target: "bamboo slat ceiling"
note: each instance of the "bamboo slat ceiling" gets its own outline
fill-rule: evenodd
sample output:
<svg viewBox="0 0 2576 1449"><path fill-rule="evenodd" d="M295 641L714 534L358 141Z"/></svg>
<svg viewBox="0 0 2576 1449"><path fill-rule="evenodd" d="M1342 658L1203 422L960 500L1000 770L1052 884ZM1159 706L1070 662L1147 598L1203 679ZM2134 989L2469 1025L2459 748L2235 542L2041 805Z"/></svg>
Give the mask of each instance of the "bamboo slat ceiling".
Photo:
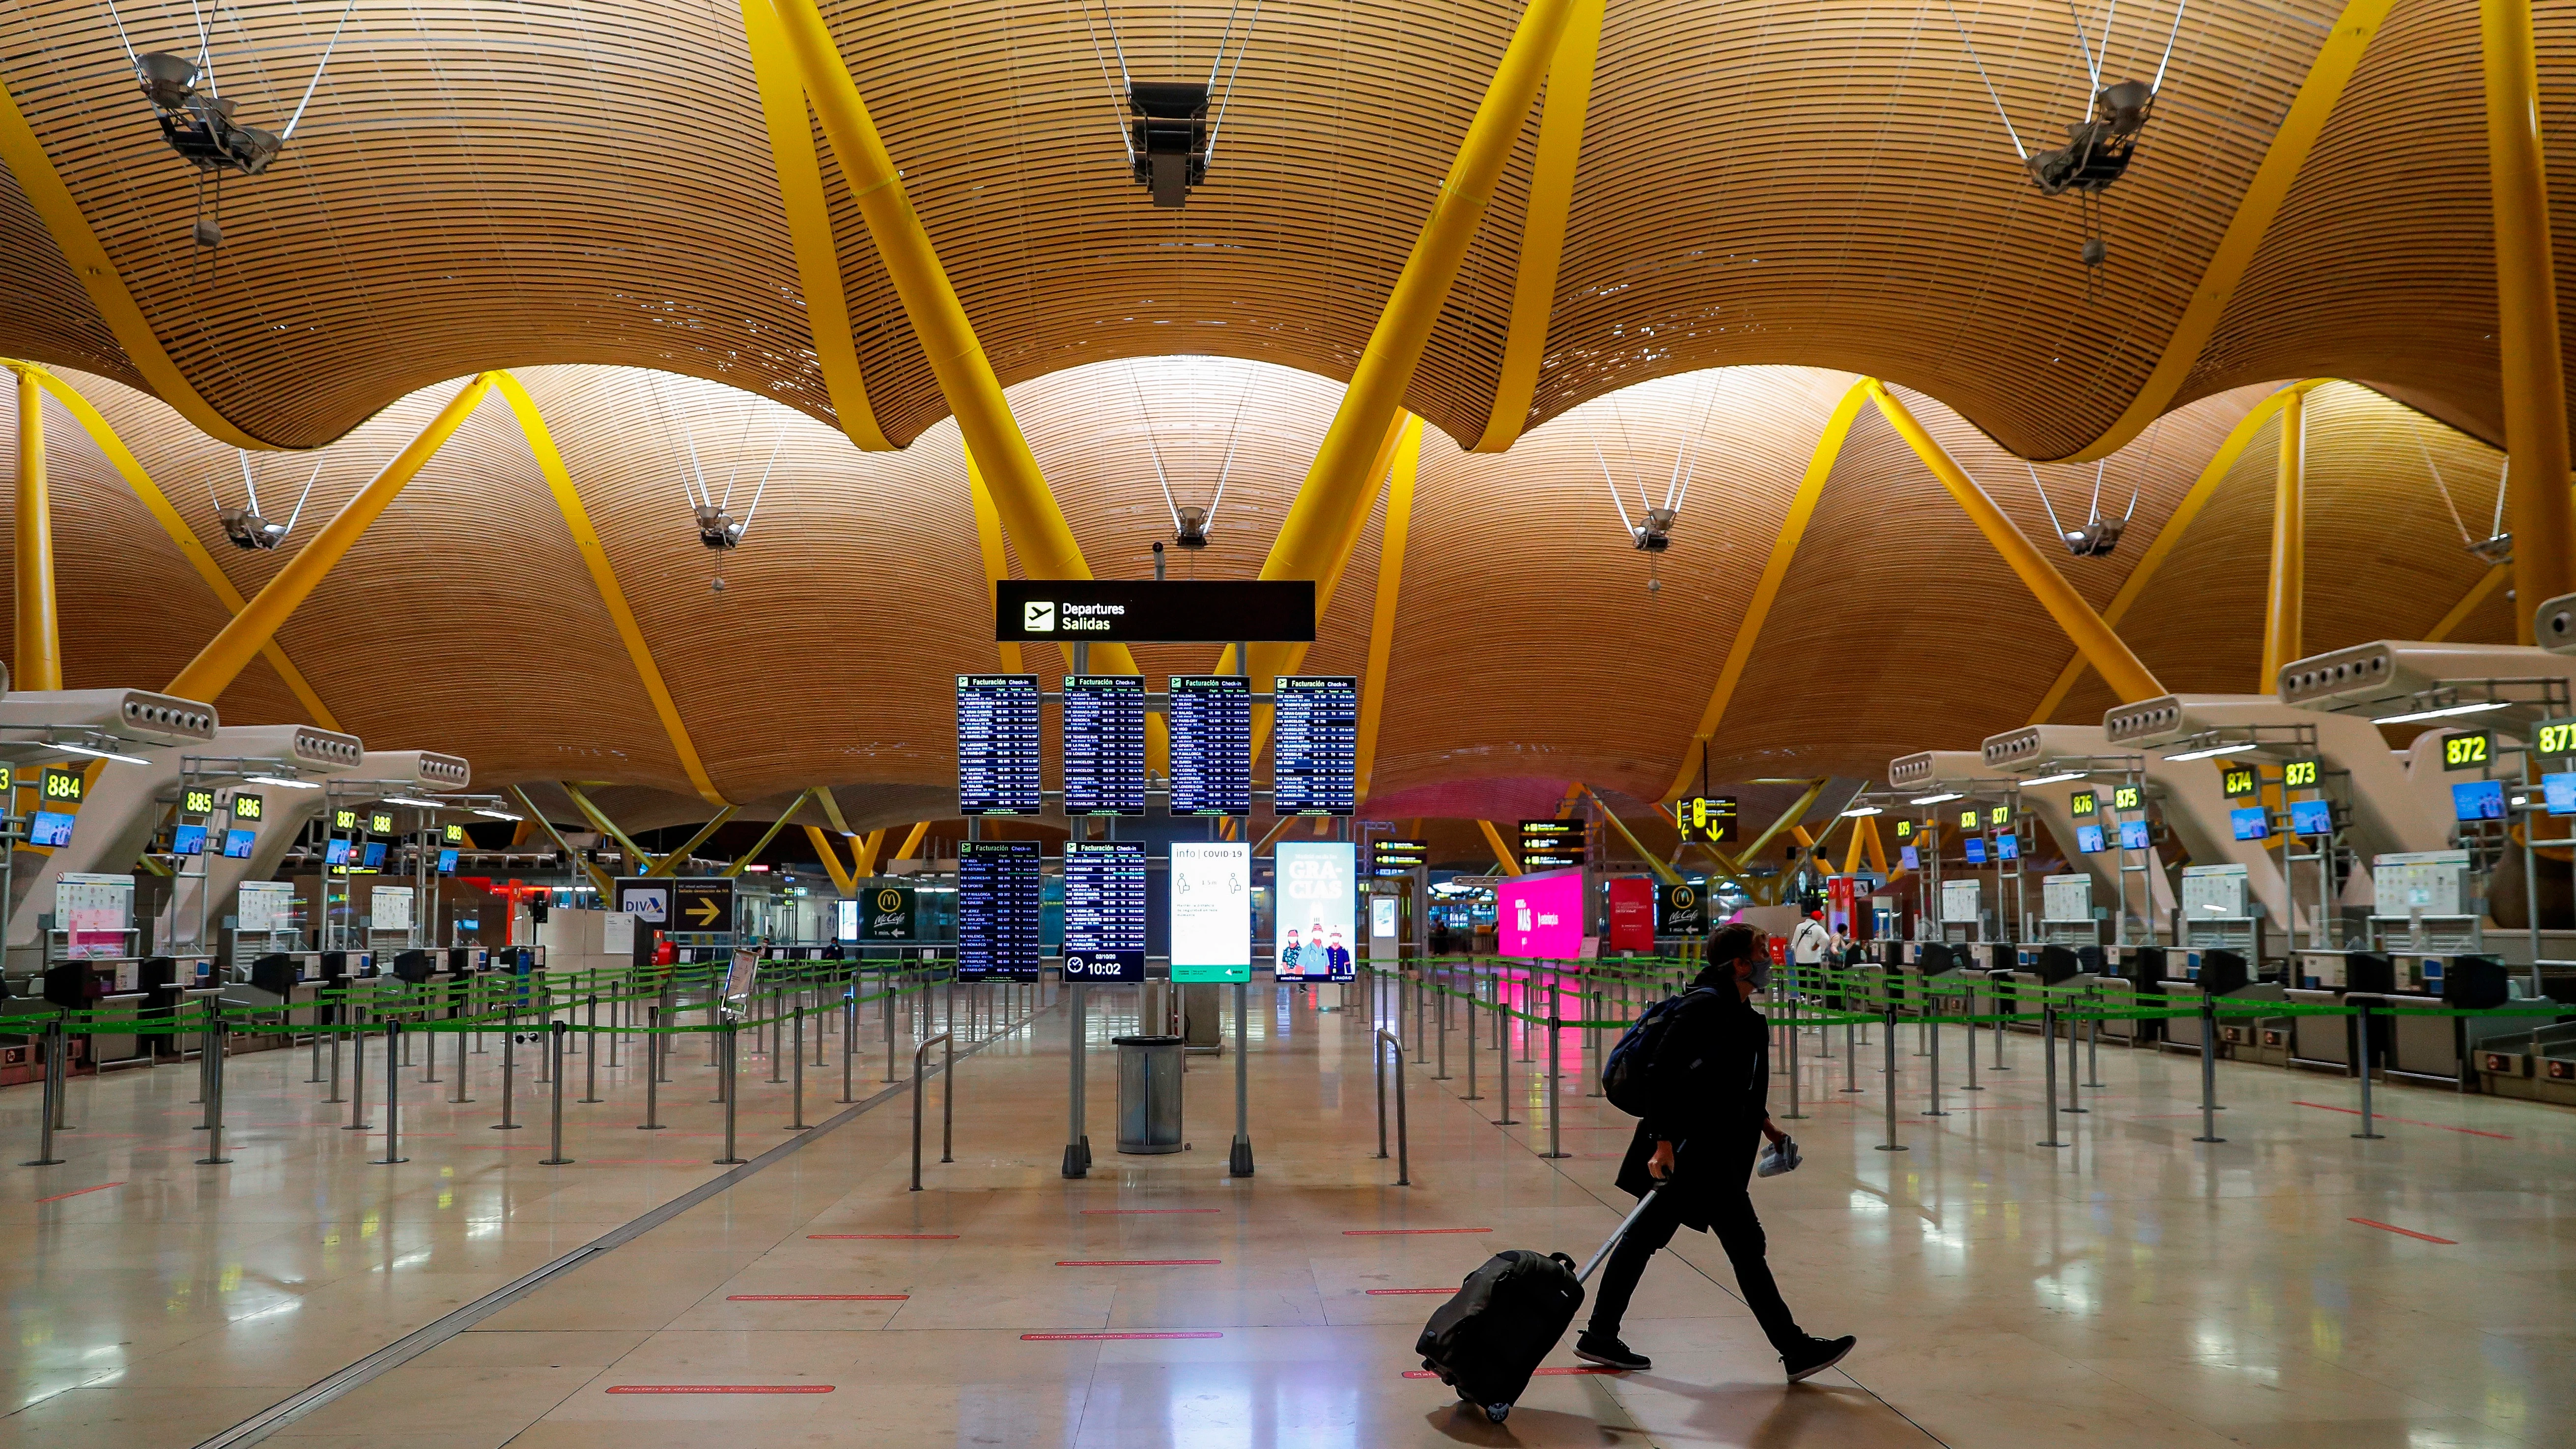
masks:
<svg viewBox="0 0 2576 1449"><path fill-rule="evenodd" d="M1817 369L1753 366L1658 379L1573 408L1505 455L1477 455L1426 431L1389 669L1375 792L1399 815L1491 797L1495 812L1578 779L1605 793L1654 800L1692 757L1691 738L1826 419L1854 378ZM863 453L797 410L703 381L631 369L572 366L524 370L690 736L725 798L756 803L829 784L854 826L901 823L954 808L953 673L995 668L984 579L955 424L942 421L902 453ZM480 781L601 780L638 827L705 816L509 411L487 400L280 633L280 644L346 726L379 747L427 746L468 755ZM2030 717L2072 649L1884 421L1865 410L1837 461L1709 752L1710 778L1876 776L1893 754L1974 743ZM1292 368L1189 356L1090 364L1018 384L1009 395L1087 557L1101 576L1141 577L1170 526L1156 456L1178 502L1206 504L1227 472L1208 550L1173 562L1175 574L1245 578L1257 572L1339 398L1339 387ZM2310 395L2308 650L2425 632L2480 579L2451 508L2483 537L2501 465L2495 452L2365 388L2333 383ZM68 684L159 686L220 626L223 611L58 403L46 402ZM278 554L235 551L221 539L210 494L237 501L243 454L208 441L158 401L101 377L65 374L109 419L244 594L252 593L451 395L453 380L400 399L340 441L305 457L248 454L272 518L313 478L303 521ZM2174 689L2253 689L2273 466L2269 429L2221 480L2120 627ZM2118 553L2058 565L2097 607L2109 601L2262 389L2249 386L2188 405L2103 465L2105 511L2136 510ZM2030 471L1937 400L1913 395L1916 413L2033 539L2051 535ZM1319 630L1311 672L1364 669L1384 526L1382 497ZM1608 491L1659 503L1678 472L1689 478L1672 549L1650 565L1625 536ZM683 491L700 474L742 514L764 472L769 478L741 548L719 555L699 545ZM300 718L293 698L262 662L219 700L232 723ZM2081 520L2095 469L2042 464L2035 472L2062 516ZM1150 675L1211 668L1216 650L1168 645L1139 651ZM2509 639L2501 590L2454 637ZM2056 716L2097 719L2108 702L2088 678ZM15 446L15 410L0 407L0 457ZM1053 676L1056 651L1031 649L1028 667Z"/></svg>
<svg viewBox="0 0 2576 1449"><path fill-rule="evenodd" d="M318 445L431 382L499 364L623 363L727 382L829 421L756 87L734 3L361 0L305 124L269 173L222 186L223 249L211 258L190 243L197 182L157 136L103 0L0 0L0 79L179 372L237 427L280 447ZM2130 174L2109 196L2110 267L2086 297L2073 201L2039 197L2025 181L1945 10L1786 0L1632 0L1609 8L1534 422L1641 380L1725 364L1787 364L1867 371L1939 398L2016 453L2060 457L2104 431L2154 366L2338 14L2335 0L2205 0L2185 13L2166 91ZM1109 358L1190 353L1258 359L1341 380L1363 342L1519 10L1503 0L1266 6L1242 67L1211 177L1184 212L1154 211L1127 178L1094 33L1080 8L823 0L845 57L1006 384ZM2499 433L2475 5L2469 0L2400 0L2369 48L2177 401L2289 375L2359 377L2490 439ZM1491 405L1519 248L1535 113L1408 400L1448 433L1475 437ZM140 381L18 182L0 181L0 351ZM865 385L890 438L920 439L946 411L827 153L825 187ZM2067 10L2038 0L1978 0L1959 9L2022 137L2053 142L2085 91ZM209 9L218 73L255 125L288 114L340 7L245 0ZM1113 4L1138 79L1202 75L1227 10ZM2545 129L2576 125L2576 3L2537 13ZM2107 47L2119 74L2151 72L2171 8L2122 7ZM194 49L189 6L137 0L119 12L140 47ZM2576 281L2576 247L2559 247L2562 290Z"/></svg>

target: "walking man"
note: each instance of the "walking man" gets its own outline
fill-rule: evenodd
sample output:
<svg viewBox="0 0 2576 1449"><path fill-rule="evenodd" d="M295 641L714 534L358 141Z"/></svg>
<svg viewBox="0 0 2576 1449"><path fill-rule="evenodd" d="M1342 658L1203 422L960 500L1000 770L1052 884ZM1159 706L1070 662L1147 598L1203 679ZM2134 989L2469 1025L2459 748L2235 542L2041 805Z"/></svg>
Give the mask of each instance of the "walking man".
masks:
<svg viewBox="0 0 2576 1449"><path fill-rule="evenodd" d="M1620 1323L1648 1261L1682 1226L1715 1233L1732 1263L1743 1298L1780 1356L1789 1381L1798 1382L1837 1363L1854 1348L1855 1338L1817 1339L1798 1327L1767 1267L1765 1238L1747 1191L1758 1136L1785 1140L1767 1115L1768 1024L1748 1003L1769 977L1767 943L1752 927L1735 923L1713 933L1705 966L1659 1043L1645 1076L1649 1109L1639 1123L1616 1182L1621 1189L1639 1198L1660 1185L1665 1189L1619 1243L1604 1268L1588 1325L1577 1341L1577 1357L1618 1370L1647 1370L1652 1360L1621 1342Z"/></svg>

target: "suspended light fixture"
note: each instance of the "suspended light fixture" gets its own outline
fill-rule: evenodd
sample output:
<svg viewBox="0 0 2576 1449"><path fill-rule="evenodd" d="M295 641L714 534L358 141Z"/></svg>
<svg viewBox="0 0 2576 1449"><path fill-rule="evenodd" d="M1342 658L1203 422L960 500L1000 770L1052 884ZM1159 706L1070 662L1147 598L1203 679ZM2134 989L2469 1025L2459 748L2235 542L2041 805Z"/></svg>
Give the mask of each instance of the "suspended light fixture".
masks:
<svg viewBox="0 0 2576 1449"><path fill-rule="evenodd" d="M260 512L254 476L245 450L237 450L245 488L245 502L241 507L222 505L218 492L214 497L220 525L229 541L237 548L245 550L274 550L288 537L325 463L319 455L289 520L282 524L265 519Z"/></svg>
<svg viewBox="0 0 2576 1449"><path fill-rule="evenodd" d="M211 250L221 245L220 178L224 172L259 176L277 159L306 113L357 2L348 0L303 94L284 126L274 133L238 120L238 100L221 94L203 14L198 17L198 44L194 57L175 51L136 52L111 1L110 16L126 49L138 83L168 144L200 173L199 205L192 232L198 245ZM210 177L218 181L215 212L207 212L202 181Z"/></svg>
<svg viewBox="0 0 2576 1449"><path fill-rule="evenodd" d="M1185 208L1190 190L1204 183L1243 56L1258 21L1261 0L1255 1L1240 44L1232 42L1242 0L1234 0L1205 81L1138 81L1130 73L1109 0L1102 0L1101 11L1111 48L1100 51L1100 26L1092 26L1088 3L1084 12L1105 81L1113 58L1117 73L1109 87L1131 178L1147 191L1155 208ZM1227 58L1227 45L1235 44L1231 67Z"/></svg>

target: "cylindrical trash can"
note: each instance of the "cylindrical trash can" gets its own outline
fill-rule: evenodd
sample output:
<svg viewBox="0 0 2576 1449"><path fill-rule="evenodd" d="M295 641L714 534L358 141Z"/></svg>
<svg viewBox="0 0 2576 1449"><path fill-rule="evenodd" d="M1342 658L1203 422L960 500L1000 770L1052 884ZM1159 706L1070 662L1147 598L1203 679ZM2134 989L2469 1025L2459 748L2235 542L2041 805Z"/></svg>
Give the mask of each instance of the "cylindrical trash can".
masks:
<svg viewBox="0 0 2576 1449"><path fill-rule="evenodd" d="M1166 1154L1182 1151L1184 1037L1166 1035L1114 1037L1112 1043L1118 1050L1119 1098L1117 1151L1129 1154Z"/></svg>

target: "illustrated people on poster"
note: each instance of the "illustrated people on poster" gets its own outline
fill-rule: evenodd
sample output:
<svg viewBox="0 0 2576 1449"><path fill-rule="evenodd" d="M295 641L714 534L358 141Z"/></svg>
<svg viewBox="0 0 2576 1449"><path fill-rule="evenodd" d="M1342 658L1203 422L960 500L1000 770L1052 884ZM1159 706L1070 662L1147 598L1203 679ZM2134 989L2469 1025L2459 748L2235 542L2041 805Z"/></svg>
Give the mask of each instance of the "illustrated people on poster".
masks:
<svg viewBox="0 0 2576 1449"><path fill-rule="evenodd" d="M1326 971L1331 979L1340 980L1349 979L1353 974L1352 956L1344 943L1340 932L1334 929L1329 936L1329 944L1324 948Z"/></svg>
<svg viewBox="0 0 2576 1449"><path fill-rule="evenodd" d="M1291 927L1286 930L1275 975L1281 979L1294 979L1303 975L1303 962L1297 928Z"/></svg>
<svg viewBox="0 0 2576 1449"><path fill-rule="evenodd" d="M1319 979L1326 974L1327 964L1326 932L1322 922L1319 918L1312 921L1307 933L1304 963L1305 974L1310 979Z"/></svg>

